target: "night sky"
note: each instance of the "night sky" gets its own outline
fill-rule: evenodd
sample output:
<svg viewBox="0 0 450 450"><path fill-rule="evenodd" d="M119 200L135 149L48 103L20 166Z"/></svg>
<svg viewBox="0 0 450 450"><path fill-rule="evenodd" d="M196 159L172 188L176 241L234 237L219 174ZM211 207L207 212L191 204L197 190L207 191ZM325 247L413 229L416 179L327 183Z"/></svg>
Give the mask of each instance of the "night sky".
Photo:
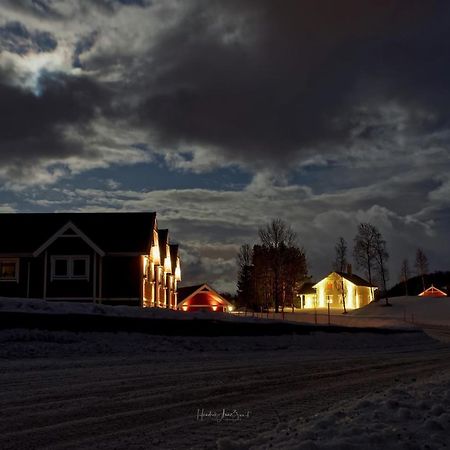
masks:
<svg viewBox="0 0 450 450"><path fill-rule="evenodd" d="M401 260L407 256L412 263L417 246L422 246L429 257L431 270L449 269L450 193L450 1L329 0L0 0L0 211L157 211L160 227L170 228L172 240L181 244L185 284L207 281L219 289L235 291L236 254L242 242L255 243L258 227L278 216L292 225L306 251L311 272L317 280L330 270L336 239L342 235L352 244L358 222L367 221L378 226L389 244L391 284L398 282Z"/></svg>

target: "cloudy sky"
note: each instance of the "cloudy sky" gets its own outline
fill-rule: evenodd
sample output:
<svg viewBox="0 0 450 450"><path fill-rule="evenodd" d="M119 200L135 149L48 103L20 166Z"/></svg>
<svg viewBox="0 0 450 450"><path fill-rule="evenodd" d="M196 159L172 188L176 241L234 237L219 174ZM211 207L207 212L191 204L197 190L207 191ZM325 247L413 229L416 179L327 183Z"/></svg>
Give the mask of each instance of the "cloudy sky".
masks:
<svg viewBox="0 0 450 450"><path fill-rule="evenodd" d="M235 255L242 242L254 243L258 227L278 216L292 225L307 253L311 274L317 278L329 271L335 241L342 235L351 243L358 223L367 220L380 228L388 243L392 284L398 281L400 260L413 257L418 244L427 251L432 269L449 269L450 191L450 2L443 0L127 0L0 0L0 211L157 211L160 226L171 230L172 241L181 243L185 283L207 280L220 289L235 290Z"/></svg>

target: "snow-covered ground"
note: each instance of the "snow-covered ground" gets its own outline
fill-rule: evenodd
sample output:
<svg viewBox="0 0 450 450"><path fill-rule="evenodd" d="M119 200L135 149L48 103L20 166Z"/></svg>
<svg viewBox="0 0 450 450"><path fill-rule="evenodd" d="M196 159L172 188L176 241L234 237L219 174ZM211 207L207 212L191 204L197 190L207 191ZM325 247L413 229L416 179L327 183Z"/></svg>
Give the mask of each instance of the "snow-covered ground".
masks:
<svg viewBox="0 0 450 450"><path fill-rule="evenodd" d="M54 314L85 314L109 316L186 320L194 319L216 319L232 321L283 320L311 324L315 323L317 316L317 323L322 325L328 323L327 310L318 309L316 317L313 311L305 312L297 309L295 313L287 311L283 315L279 313L238 315L234 314L214 312L191 312L177 311L160 308L141 308L129 306L112 306L89 303L65 302L55 302L37 299L0 298L0 311ZM374 302L363 308L342 315L342 310L331 310L330 324L353 327L366 327L410 329L416 324L450 326L450 298L396 297L390 299L391 307L384 307L384 301Z"/></svg>
<svg viewBox="0 0 450 450"><path fill-rule="evenodd" d="M132 333L50 331L31 329L7 329L0 332L0 449L9 449L232 449L289 448L310 449L445 448L450 436L450 345L432 339L421 331L387 334L370 332L312 333L308 335L203 337L149 335ZM95 314L125 317L176 318L180 319L218 317L229 320L259 320L225 314L193 314L168 310L67 303L50 303L38 300L0 299L0 311L20 311L51 314ZM354 327L356 323L399 327L404 321L402 306L415 305L416 320L434 320L437 313L419 316L422 304L393 299L394 306L387 308L374 304L348 315L333 314L332 324L340 317ZM429 326L441 330L447 305L436 301L442 319Z"/></svg>
<svg viewBox="0 0 450 450"><path fill-rule="evenodd" d="M435 380L438 373L450 374L450 348L433 340L421 332L391 334L353 333L243 337L174 337L121 333L79 333L30 330L0 330L0 449L151 449L250 448L333 448L352 448L348 443L353 434L356 448L379 448L375 442L377 429L384 448L409 448L407 430L414 428L417 444L437 443L448 429L445 415L439 411L448 400L448 374L439 385Z"/></svg>
<svg viewBox="0 0 450 450"><path fill-rule="evenodd" d="M258 450L275 448L296 450L329 449L337 450L362 449L447 449L450 443L450 373L439 373L425 381L412 383L402 382L392 388L366 395L348 402L344 402L310 418L297 417L296 419L278 425L276 429L249 440L235 440L231 438L224 438L218 441L220 450L254 449Z"/></svg>

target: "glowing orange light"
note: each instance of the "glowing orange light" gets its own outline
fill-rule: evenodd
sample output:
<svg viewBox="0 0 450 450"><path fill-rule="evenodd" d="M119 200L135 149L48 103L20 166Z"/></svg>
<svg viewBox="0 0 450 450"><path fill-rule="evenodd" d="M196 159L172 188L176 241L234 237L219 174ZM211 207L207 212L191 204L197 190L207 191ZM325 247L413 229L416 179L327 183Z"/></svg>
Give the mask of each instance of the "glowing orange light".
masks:
<svg viewBox="0 0 450 450"><path fill-rule="evenodd" d="M188 307L187 305L183 305L182 307L183 311L187 311Z"/></svg>
<svg viewBox="0 0 450 450"><path fill-rule="evenodd" d="M212 307L213 311L216 311L218 307L216 306L218 305L213 305Z"/></svg>

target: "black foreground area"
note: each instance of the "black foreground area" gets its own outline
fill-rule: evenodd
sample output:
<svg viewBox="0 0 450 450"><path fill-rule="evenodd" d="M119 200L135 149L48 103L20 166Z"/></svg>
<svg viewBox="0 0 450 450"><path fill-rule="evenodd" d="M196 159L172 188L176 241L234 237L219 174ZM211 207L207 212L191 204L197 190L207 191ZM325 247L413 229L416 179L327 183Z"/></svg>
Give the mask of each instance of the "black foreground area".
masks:
<svg viewBox="0 0 450 450"><path fill-rule="evenodd" d="M188 336L246 336L296 334L308 334L312 332L349 333L366 333L389 334L410 332L417 332L421 330L400 330L382 328L329 326L324 325L299 324L291 322L252 322L228 321L209 319L202 319L182 320L124 317L78 314L49 314L18 312L0 312L0 330L17 328L36 329L56 331L92 332L96 331L105 332L135 332L153 335Z"/></svg>

